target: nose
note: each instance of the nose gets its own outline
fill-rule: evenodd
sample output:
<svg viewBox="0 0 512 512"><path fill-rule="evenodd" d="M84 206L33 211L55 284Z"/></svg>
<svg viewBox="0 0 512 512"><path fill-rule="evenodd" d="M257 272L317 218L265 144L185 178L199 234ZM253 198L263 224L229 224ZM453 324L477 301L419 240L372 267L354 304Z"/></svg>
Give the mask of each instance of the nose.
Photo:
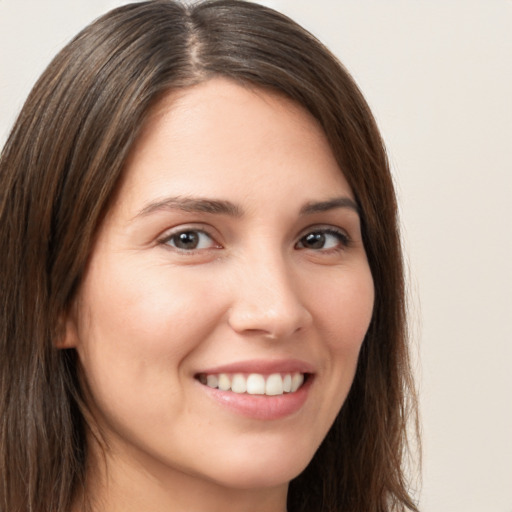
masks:
<svg viewBox="0 0 512 512"><path fill-rule="evenodd" d="M312 322L313 318L309 309L306 305L300 289L300 283L294 280L290 267L282 258L265 258L260 256L243 265L236 274L234 297L228 316L228 322L232 329L240 334L260 335L269 339L283 339L291 336L298 331L305 330Z"/></svg>

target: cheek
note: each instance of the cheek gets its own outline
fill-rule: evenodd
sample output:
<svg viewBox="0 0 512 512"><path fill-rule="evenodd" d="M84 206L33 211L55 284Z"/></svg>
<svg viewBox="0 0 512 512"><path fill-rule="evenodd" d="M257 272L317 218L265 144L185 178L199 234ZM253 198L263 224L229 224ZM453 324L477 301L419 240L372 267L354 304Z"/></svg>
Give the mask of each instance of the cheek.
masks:
<svg viewBox="0 0 512 512"><path fill-rule="evenodd" d="M316 287L316 292L310 293L311 304L314 304L317 325L322 336L323 364L319 377L319 383L323 400L318 400L318 408L312 416L316 419L310 429L316 433L318 444L320 444L331 426L343 405L350 390L356 370L361 347L372 317L374 298L373 280L369 268L363 262L360 266L350 269L336 269L328 279L322 280L324 287Z"/></svg>
<svg viewBox="0 0 512 512"><path fill-rule="evenodd" d="M102 429L117 431L130 440L138 429L156 429L173 424L172 416L183 414L187 407L182 388L187 369L187 358L208 335L216 321L217 312L206 288L182 272L171 272L169 267L154 265L131 267L124 261L108 265L104 261L91 265L80 294L77 348L89 394L88 404Z"/></svg>
<svg viewBox="0 0 512 512"><path fill-rule="evenodd" d="M164 266L153 265L145 268L139 264L134 268L122 263L118 265L110 265L92 269L83 292L85 309L84 326L86 331L89 326L93 337L101 341L101 345L106 349L108 345L123 349L119 356L139 352L149 357L153 355L161 357L178 355L181 349L186 351L189 346L200 341L200 333L207 332L216 312L207 309L212 303L205 285L199 280L191 282L188 275L182 272L173 272ZM198 321L197 312L201 307L202 321ZM123 269L122 273L117 269Z"/></svg>
<svg viewBox="0 0 512 512"><path fill-rule="evenodd" d="M374 293L373 280L368 265L362 265L358 271L341 273L338 278L330 280L328 286L326 286L327 292L318 295L315 299L318 314L328 335L330 348L333 352L348 355L353 353L357 357L361 345L368 329L372 316L374 301Z"/></svg>
<svg viewBox="0 0 512 512"><path fill-rule="evenodd" d="M114 400L121 406L126 401L126 407L139 403L161 401L165 397L171 399L169 390L179 390L180 378L186 370L186 358L206 338L216 322L218 311L205 286L181 272L171 272L169 267L154 265L145 267L139 264L137 268L131 268L125 261L118 264L91 265L82 290L79 308L81 312L78 331L79 342L77 347L86 379L96 401L105 405Z"/></svg>

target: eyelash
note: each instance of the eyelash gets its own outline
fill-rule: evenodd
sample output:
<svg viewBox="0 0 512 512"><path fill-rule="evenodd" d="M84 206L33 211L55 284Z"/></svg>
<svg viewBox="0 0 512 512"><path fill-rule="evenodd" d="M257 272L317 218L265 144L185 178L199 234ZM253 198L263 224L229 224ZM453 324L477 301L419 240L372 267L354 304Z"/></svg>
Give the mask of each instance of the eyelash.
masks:
<svg viewBox="0 0 512 512"><path fill-rule="evenodd" d="M303 250L309 249L318 252L329 253L342 251L350 246L350 238L345 232L331 227L319 227L310 229L303 235L299 239L295 246L296 249ZM218 249L222 248L208 232L201 229L190 227L168 234L159 241L159 244L169 246L175 250L183 254L192 255L197 252L214 249ZM191 249L181 248L175 245L178 237L191 234L199 235L198 244L201 244L201 237L205 236L210 239L211 247L195 247ZM312 235L319 235L323 237L331 236L337 239L337 243L335 247L321 248L316 249L303 246L306 238ZM173 245L169 242L176 241Z"/></svg>
<svg viewBox="0 0 512 512"><path fill-rule="evenodd" d="M192 228L187 228L168 234L158 242L162 245L170 246L177 251L181 253L188 254L194 254L195 252L207 250L212 249L217 249L221 248L221 245L215 242L214 238L209 233L204 230L196 228L190 227ZM206 236L211 240L212 246L210 247L201 247L199 248L195 247L192 249L181 248L170 244L171 241L175 240L179 237L185 235L189 235L191 234L199 234L199 243L201 243L200 236Z"/></svg>
<svg viewBox="0 0 512 512"><path fill-rule="evenodd" d="M337 239L337 243L335 247L333 247L318 249L318 253L319 252L329 253L341 251L349 247L350 243L350 239L348 235L343 231L330 227L317 227L309 230L301 237L297 243L297 245L304 242L307 237L312 235L331 236ZM303 249L309 249L306 247L300 247Z"/></svg>

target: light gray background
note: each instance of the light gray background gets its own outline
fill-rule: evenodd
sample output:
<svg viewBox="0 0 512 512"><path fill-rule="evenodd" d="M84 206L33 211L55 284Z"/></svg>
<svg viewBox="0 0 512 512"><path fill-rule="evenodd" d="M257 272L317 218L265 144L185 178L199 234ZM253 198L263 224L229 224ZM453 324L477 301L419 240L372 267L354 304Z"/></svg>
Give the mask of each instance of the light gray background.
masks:
<svg viewBox="0 0 512 512"><path fill-rule="evenodd" d="M276 0L263 2L286 13L312 31L336 53L356 78L376 115L388 147L402 209L404 241L410 272L412 334L418 357L417 373L420 387L424 440L424 479L420 502L422 512L512 512L512 79L512 0L415 1L411 0L370 1L366 0ZM35 80L57 50L85 24L108 9L129 2L110 0L0 0L0 144L4 142L10 126Z"/></svg>

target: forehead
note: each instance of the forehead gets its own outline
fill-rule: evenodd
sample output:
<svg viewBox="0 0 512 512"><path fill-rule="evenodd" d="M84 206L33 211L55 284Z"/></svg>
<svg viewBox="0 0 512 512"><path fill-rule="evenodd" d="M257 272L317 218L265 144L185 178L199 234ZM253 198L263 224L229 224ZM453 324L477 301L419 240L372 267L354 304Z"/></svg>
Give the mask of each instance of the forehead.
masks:
<svg viewBox="0 0 512 512"><path fill-rule="evenodd" d="M342 188L351 195L350 190L332 152L321 126L304 108L280 94L237 84L226 79L216 78L192 87L169 93L154 108L147 120L132 150L125 169L124 188L130 195L159 194L159 189L173 188L172 195L197 195L220 196L238 193L242 196L252 190L256 194L264 184L287 190L289 194L304 194L312 185L318 194L329 196L333 187Z"/></svg>

